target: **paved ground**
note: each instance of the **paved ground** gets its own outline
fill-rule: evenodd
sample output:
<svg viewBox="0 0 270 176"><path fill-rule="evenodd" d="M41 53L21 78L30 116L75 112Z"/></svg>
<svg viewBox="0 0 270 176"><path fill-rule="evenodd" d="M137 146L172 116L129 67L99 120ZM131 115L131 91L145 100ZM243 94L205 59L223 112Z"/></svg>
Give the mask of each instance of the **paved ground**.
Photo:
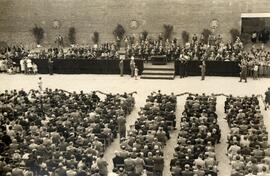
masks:
<svg viewBox="0 0 270 176"><path fill-rule="evenodd" d="M85 92L95 90L100 90L106 92L110 92L114 93L119 92L129 92L136 91L139 93L135 96L136 102L135 109L128 118L127 125L133 125L137 117L137 113L140 107L144 105L146 97L151 91L156 91L160 89L163 93L169 93L173 92L177 94L182 92L203 93L209 94L214 93L220 93L231 94L235 96L242 96L254 94L262 94L270 85L270 79L264 79L256 80L249 79L247 83L238 83L239 78L227 77L206 77L206 81L200 81L200 77L190 77L183 79L177 78L174 80L136 80L132 79L128 76L120 77L117 75L52 75L54 76L44 75L14 75L0 74L0 93L6 89L19 89L23 88L26 90L38 88L37 82L39 76L43 77L43 87L55 88L59 88L71 91L75 91L84 90ZM230 172L230 168L226 154L226 137L229 131L226 120L222 119L226 116L223 111L224 101L224 97L218 97L217 108L217 113L219 117L218 121L222 131L222 135L221 144L216 146L217 156L219 163L220 176L228 176ZM173 154L173 149L176 143L176 137L178 133L178 129L172 132L172 139L169 140L164 150L165 154L165 165L164 174L165 176L169 175L169 163ZM116 139L111 145L105 153L105 157L109 163L109 168L112 168L111 158L113 157L115 150L119 150L119 139ZM179 118L184 106L185 97L179 97L178 101L176 114L178 118L177 125L179 127ZM268 131L270 131L270 126L269 111L265 112L262 107L264 118Z"/></svg>

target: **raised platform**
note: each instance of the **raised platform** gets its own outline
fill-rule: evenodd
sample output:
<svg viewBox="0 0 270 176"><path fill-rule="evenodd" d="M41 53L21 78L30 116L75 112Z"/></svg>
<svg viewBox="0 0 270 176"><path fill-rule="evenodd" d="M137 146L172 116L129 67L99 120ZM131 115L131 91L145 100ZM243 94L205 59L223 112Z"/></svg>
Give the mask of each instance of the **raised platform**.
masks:
<svg viewBox="0 0 270 176"><path fill-rule="evenodd" d="M173 80L175 75L175 71L174 64L172 61L172 63L168 63L165 65L153 65L150 63L145 63L144 65L144 69L142 73L141 79L164 79Z"/></svg>

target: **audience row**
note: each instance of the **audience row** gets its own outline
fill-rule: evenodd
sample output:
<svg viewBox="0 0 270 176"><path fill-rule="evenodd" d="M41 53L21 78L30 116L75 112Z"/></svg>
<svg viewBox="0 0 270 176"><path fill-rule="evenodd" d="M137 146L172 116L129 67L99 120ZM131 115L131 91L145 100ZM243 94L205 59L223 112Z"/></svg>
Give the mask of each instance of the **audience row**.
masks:
<svg viewBox="0 0 270 176"><path fill-rule="evenodd" d="M221 132L218 123L217 125L216 103L216 97L212 96L206 96L205 94L199 95L188 94L190 95L186 98L185 109L182 114L180 126L180 132L179 132L177 145L175 148L174 158L172 159L170 164L171 168L171 174L174 176L180 176L184 175L187 176L191 175L198 176L212 175L213 176L218 175L216 156L215 148L215 144L220 143Z"/></svg>
<svg viewBox="0 0 270 176"><path fill-rule="evenodd" d="M225 111L227 114L226 118L228 122L230 129L230 133L228 136L228 152L227 152L232 168L231 176L257 175L262 176L269 175L270 153L270 148L268 142L268 133L264 124L263 117L260 110L259 101L256 96L252 95L251 97L235 97L231 96L227 97L225 104Z"/></svg>
<svg viewBox="0 0 270 176"><path fill-rule="evenodd" d="M162 152L167 140L170 139L170 131L175 128L175 114L174 114L176 107L176 97L174 94L168 95L163 94L159 91L156 93L154 92L149 95L146 101L146 105L143 107L139 113L139 117L136 121L134 126L128 131L127 137L121 137L121 148L122 150L115 153L116 155L113 159L115 170L118 170L118 172L123 172L129 176L138 176L143 174L149 176L161 176L163 171L164 165L164 157Z"/></svg>
<svg viewBox="0 0 270 176"><path fill-rule="evenodd" d="M1 123L0 134L0 151L1 155L0 162L0 175L18 175L22 176L47 175L69 175L84 176L99 173L100 175L107 174L107 163L103 158L103 154L106 148L116 136L118 131L117 127L117 119L120 115L124 117L132 111L135 102L132 94L105 94L104 101L94 92L90 93L76 92L71 93L66 91L57 89L53 90L46 88L43 92L32 90L28 92L21 90L6 91L0 94L0 119Z"/></svg>

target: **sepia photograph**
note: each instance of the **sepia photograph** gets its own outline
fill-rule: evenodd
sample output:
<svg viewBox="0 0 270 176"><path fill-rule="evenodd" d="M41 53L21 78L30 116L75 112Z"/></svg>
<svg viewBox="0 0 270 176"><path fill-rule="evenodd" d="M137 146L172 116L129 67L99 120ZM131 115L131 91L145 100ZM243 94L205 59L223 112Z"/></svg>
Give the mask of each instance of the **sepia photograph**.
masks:
<svg viewBox="0 0 270 176"><path fill-rule="evenodd" d="M0 176L270 176L270 71L270 0L0 0Z"/></svg>

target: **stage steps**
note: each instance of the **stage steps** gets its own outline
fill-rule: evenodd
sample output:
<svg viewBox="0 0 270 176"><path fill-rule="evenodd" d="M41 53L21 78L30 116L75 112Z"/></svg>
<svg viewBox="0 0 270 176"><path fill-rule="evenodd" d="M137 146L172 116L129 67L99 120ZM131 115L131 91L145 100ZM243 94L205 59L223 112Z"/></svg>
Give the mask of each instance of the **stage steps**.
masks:
<svg viewBox="0 0 270 176"><path fill-rule="evenodd" d="M174 65L173 63L169 63L165 65L154 65L146 63L145 65L144 63L144 69L141 76L141 79L162 79L173 80L175 76L175 72Z"/></svg>

